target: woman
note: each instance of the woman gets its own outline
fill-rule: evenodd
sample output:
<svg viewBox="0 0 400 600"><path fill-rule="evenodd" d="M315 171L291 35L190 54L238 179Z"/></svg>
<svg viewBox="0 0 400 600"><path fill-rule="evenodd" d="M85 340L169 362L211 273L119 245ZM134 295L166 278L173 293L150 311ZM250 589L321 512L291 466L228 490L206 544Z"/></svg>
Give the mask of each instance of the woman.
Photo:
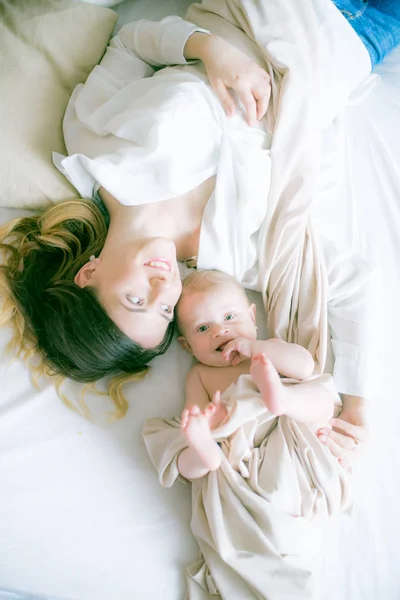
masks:
<svg viewBox="0 0 400 600"><path fill-rule="evenodd" d="M268 135L259 123L267 109L270 91L268 74L240 51L226 42L176 18L169 18L158 24L142 22L125 26L112 41L100 65L94 69L86 84L75 89L67 110L64 127L69 157L59 165L84 198L91 198L94 192L99 208L90 202L68 202L50 209L38 217L21 219L2 228L0 237L8 253L1 277L7 300L4 322L13 321L20 346L35 344L50 371L83 382L94 381L106 375L125 374L142 377L152 357L167 351L173 332L173 311L181 291L177 261L199 256L200 266L219 268L216 254L219 240L212 246L211 242L221 232L210 226L220 207L216 174L221 144L221 124L224 119L216 101L217 97L239 134L245 126L229 90L234 91L242 104L251 132L254 159L268 166ZM362 398L356 397L357 389L343 389L344 410L335 430L324 436L332 452L345 463L351 460L356 442L365 438L362 416ZM183 64L192 59L201 59L216 96L205 93L201 75L187 65L173 74L171 69L160 70L151 78L155 68L168 64ZM170 122L178 116L181 123L179 140ZM341 304L330 303L336 320L347 299ZM138 168L132 173L123 168L132 163L132 155ZM195 100L196 114L189 108ZM355 294L363 295L362 284Z"/></svg>

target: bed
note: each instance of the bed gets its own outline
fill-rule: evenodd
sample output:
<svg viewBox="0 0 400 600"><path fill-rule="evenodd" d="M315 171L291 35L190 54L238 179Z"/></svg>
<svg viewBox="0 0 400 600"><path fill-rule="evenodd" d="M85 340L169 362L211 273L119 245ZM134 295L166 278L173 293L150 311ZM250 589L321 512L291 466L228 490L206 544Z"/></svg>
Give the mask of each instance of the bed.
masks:
<svg viewBox="0 0 400 600"><path fill-rule="evenodd" d="M178 415L182 405L184 378L191 361L175 342L166 356L156 359L149 379L131 384L125 392L131 408L125 418L110 425L104 415L111 408L105 396L88 394L88 403L95 415L90 422L62 404L51 382L41 381L36 388L22 360L12 360L5 350L11 332L0 330L0 598L11 598L10 590L19 590L23 597L55 597L67 600L178 600L185 597L184 567L196 558L196 545L190 531L190 486L178 485L169 490L160 487L141 438L142 423L149 417ZM335 132L343 141L343 155L339 157L342 176L314 211L322 231L340 243L356 249L376 267L378 282L378 326L374 347L374 392L369 411L371 441L355 472L359 491L359 512L353 519L345 517L332 520L324 533L324 552L320 559L318 582L323 600L394 600L400 597L400 575L397 568L400 552L400 523L397 494L400 487L400 445L397 425L400 414L395 374L400 360L400 349L395 336L400 329L400 271L398 264L400 251L400 47L379 66L369 88L356 91L345 111L335 121ZM188 0L128 0L117 6L118 26L142 17L158 19L169 14L184 16ZM23 212L8 208L0 208L1 224ZM82 387L68 382L64 390L68 396L78 398Z"/></svg>

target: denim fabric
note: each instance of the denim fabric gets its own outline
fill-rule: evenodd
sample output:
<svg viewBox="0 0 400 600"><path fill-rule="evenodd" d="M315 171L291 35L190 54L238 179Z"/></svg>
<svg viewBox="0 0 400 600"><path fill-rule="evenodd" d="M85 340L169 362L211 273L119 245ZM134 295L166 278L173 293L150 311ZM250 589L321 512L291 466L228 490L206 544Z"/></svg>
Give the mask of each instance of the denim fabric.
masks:
<svg viewBox="0 0 400 600"><path fill-rule="evenodd" d="M400 43L400 0L333 0L333 2L346 18L366 47L370 55L372 67L379 63L394 47Z"/></svg>

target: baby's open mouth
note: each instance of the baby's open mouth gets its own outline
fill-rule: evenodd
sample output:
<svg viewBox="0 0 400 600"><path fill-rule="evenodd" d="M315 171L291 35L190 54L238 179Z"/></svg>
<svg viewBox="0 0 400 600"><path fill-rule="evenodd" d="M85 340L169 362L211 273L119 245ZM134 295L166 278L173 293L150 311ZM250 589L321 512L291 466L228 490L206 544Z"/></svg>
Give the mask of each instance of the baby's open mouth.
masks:
<svg viewBox="0 0 400 600"><path fill-rule="evenodd" d="M226 346L230 341L232 341L230 338L229 340L225 340L221 345L216 348L217 353L218 352L222 352Z"/></svg>

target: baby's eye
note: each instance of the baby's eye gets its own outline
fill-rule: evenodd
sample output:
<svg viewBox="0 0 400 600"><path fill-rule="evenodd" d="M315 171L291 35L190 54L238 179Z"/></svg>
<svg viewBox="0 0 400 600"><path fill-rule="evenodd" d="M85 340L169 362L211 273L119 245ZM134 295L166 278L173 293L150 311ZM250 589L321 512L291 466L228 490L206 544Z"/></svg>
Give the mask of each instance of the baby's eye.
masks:
<svg viewBox="0 0 400 600"><path fill-rule="evenodd" d="M172 306L167 305L163 304L160 305L162 311L166 313L167 314L173 314L173 310L174 310Z"/></svg>
<svg viewBox="0 0 400 600"><path fill-rule="evenodd" d="M198 327L196 331L200 333L202 333L208 330L208 325L202 325Z"/></svg>
<svg viewBox="0 0 400 600"><path fill-rule="evenodd" d="M225 321L232 320L235 316L235 314L233 313L229 313L225 315L224 319Z"/></svg>
<svg viewBox="0 0 400 600"><path fill-rule="evenodd" d="M139 306L143 306L144 302L144 298L139 297L129 294L126 297L128 301L132 304Z"/></svg>

